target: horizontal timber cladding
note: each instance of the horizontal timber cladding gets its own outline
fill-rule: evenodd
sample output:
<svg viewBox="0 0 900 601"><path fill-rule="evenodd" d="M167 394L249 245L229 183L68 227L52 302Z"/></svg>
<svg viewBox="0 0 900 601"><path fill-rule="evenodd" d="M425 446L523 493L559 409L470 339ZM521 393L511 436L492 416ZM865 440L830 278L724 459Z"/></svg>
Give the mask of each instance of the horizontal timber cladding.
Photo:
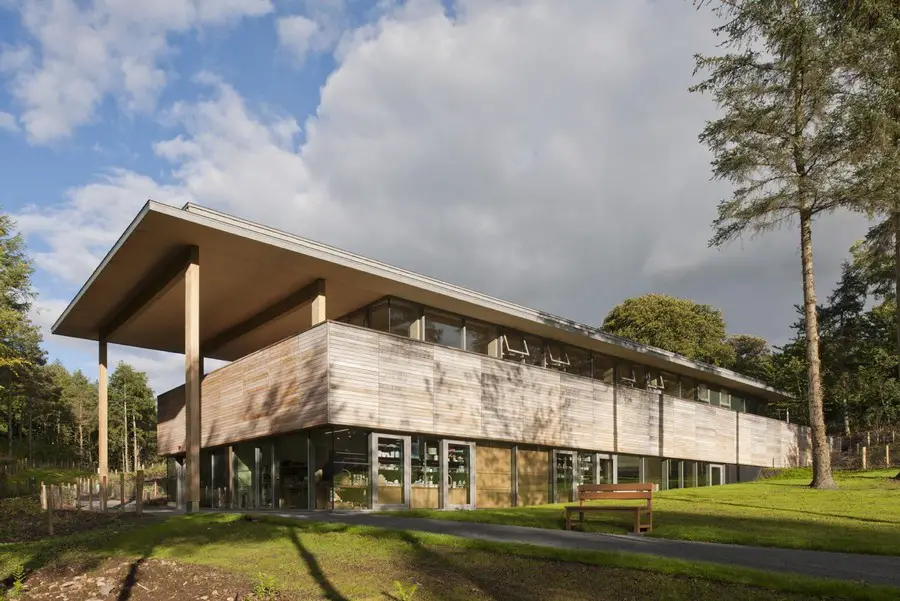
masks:
<svg viewBox="0 0 900 601"><path fill-rule="evenodd" d="M205 376L201 386L201 446L207 447L296 430L327 423L327 327L320 326L240 359ZM184 395L183 386L159 396L158 449L159 454L174 454L184 451Z"/></svg>
<svg viewBox="0 0 900 601"><path fill-rule="evenodd" d="M741 464L775 467L786 467L806 464L809 460L808 444L806 440L806 429L776 420L750 414L740 414L738 421L739 445L740 453L739 460Z"/></svg>
<svg viewBox="0 0 900 601"><path fill-rule="evenodd" d="M157 454L162 455L168 455L181 453L185 451L185 395L183 385L157 396Z"/></svg>
<svg viewBox="0 0 900 601"><path fill-rule="evenodd" d="M385 334L340 323L330 322L328 344L329 422L333 424L444 435L472 439L502 440L611 451L613 443L613 395L611 386L547 369L538 368Z"/></svg>
<svg viewBox="0 0 900 601"><path fill-rule="evenodd" d="M479 508L492 507L509 507L513 505L513 476L512 447L494 443L478 443L476 450L476 489L477 493L476 504Z"/></svg>
<svg viewBox="0 0 900 601"><path fill-rule="evenodd" d="M616 410L618 452L640 455L660 455L660 395L644 390L622 387L617 389L616 402Z"/></svg>
<svg viewBox="0 0 900 601"><path fill-rule="evenodd" d="M738 441L738 416L744 416L732 410L665 396L663 402L664 435L662 449L663 456L702 461L733 463L737 463Z"/></svg>

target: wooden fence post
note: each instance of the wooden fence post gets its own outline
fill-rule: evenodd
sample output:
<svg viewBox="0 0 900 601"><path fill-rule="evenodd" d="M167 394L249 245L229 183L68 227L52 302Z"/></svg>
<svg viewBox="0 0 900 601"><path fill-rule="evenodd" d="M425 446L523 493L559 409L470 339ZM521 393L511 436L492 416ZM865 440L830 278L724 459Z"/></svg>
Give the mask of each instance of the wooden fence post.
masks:
<svg viewBox="0 0 900 601"><path fill-rule="evenodd" d="M82 478L77 478L75 485L75 509L80 511L80 502L82 486Z"/></svg>
<svg viewBox="0 0 900 601"><path fill-rule="evenodd" d="M144 475L143 470L137 470L135 477L135 510L137 515L141 515L143 502L143 493Z"/></svg>
<svg viewBox="0 0 900 601"><path fill-rule="evenodd" d="M120 512L125 512L125 473L121 471L119 475L120 477L120 504L119 508Z"/></svg>
<svg viewBox="0 0 900 601"><path fill-rule="evenodd" d="M885 455L886 467L890 467L891 464L890 459L890 444L885 445Z"/></svg>
<svg viewBox="0 0 900 601"><path fill-rule="evenodd" d="M108 488L108 481L107 476L102 476L100 480L100 510L105 513L107 510Z"/></svg>
<svg viewBox="0 0 900 601"><path fill-rule="evenodd" d="M89 511L93 511L94 504L93 489L93 478L89 476L88 481L88 493Z"/></svg>
<svg viewBox="0 0 900 601"><path fill-rule="evenodd" d="M48 487L42 487L44 490L47 504L46 511L46 517L48 533L49 536L53 536L54 532L53 525L53 486L51 485Z"/></svg>
<svg viewBox="0 0 900 601"><path fill-rule="evenodd" d="M867 447L864 446L862 449L862 470L866 470L867 468Z"/></svg>
<svg viewBox="0 0 900 601"><path fill-rule="evenodd" d="M41 481L40 486L40 495L41 509L46 511L47 505L47 495L45 482Z"/></svg>

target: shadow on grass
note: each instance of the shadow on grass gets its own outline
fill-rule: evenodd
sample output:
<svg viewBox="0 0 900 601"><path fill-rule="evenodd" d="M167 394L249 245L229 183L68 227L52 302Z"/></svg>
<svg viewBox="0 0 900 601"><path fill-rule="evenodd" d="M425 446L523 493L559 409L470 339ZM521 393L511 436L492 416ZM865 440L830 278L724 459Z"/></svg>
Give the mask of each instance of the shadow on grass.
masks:
<svg viewBox="0 0 900 601"><path fill-rule="evenodd" d="M334 601L349 601L349 599L340 593L337 589L331 582L321 567L315 555L308 550L303 544L297 534L297 527L293 525L287 528L291 542L297 551L299 557L305 564L311 576L319 586L326 599Z"/></svg>
<svg viewBox="0 0 900 601"><path fill-rule="evenodd" d="M794 513L804 515L812 515L864 522L888 524L900 527L900 523L896 520L885 520L845 514L827 513L788 508L774 507L770 507L724 500L715 500L714 505L720 506L741 507L752 509L756 509L778 513ZM694 499L685 499L674 497L669 497L665 502L674 502L691 503ZM661 513L665 513L664 509Z"/></svg>

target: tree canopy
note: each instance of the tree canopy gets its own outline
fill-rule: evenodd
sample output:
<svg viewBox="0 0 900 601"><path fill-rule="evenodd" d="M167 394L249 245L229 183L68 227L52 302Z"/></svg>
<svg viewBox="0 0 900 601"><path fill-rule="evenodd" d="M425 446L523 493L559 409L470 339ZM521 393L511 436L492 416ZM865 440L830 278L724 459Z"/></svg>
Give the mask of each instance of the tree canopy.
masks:
<svg viewBox="0 0 900 601"><path fill-rule="evenodd" d="M726 325L721 312L708 305L699 304L693 301L660 294L649 294L629 299L613 308L607 315L602 326L605 331L638 342L681 354L689 358L729 368L735 361L734 348L726 341Z"/></svg>

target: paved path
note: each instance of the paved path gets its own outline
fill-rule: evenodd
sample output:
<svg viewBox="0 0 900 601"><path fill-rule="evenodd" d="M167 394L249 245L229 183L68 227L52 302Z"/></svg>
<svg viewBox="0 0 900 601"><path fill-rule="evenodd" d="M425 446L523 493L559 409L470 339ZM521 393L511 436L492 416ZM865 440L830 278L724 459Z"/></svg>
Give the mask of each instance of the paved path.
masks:
<svg viewBox="0 0 900 601"><path fill-rule="evenodd" d="M370 513L338 513L265 511L251 512L308 521L343 523L444 534L473 539L574 549L600 551L641 553L686 560L730 564L767 571L797 573L815 577L857 581L900 587L900 556L885 556L842 553L669 540L644 536L604 534L419 518L412 518Z"/></svg>

